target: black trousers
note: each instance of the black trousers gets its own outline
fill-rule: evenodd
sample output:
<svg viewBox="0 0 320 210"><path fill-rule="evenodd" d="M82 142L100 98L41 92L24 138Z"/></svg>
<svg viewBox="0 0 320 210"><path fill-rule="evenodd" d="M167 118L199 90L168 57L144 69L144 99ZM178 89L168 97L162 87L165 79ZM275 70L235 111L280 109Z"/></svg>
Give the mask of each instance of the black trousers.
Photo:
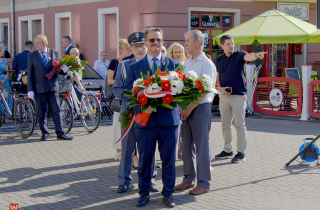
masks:
<svg viewBox="0 0 320 210"><path fill-rule="evenodd" d="M39 123L39 124L42 134L49 133L45 125L45 120L47 108L46 104L48 103L51 113L55 127L56 135L60 136L64 134L64 132L62 128L60 114L60 109L58 101L59 100L59 96L57 91L48 91L50 92L43 93L39 93L35 94L35 99L38 113Z"/></svg>

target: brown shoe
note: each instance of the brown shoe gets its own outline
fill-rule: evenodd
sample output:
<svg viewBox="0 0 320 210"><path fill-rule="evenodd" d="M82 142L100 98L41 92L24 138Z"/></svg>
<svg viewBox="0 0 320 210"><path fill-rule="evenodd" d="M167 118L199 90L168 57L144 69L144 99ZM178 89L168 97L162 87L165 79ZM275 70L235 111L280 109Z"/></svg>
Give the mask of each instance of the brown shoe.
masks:
<svg viewBox="0 0 320 210"><path fill-rule="evenodd" d="M174 187L175 190L184 190L190 188L194 188L194 184L189 184L182 182L182 183Z"/></svg>
<svg viewBox="0 0 320 210"><path fill-rule="evenodd" d="M210 188L203 188L196 186L198 187L196 187L188 192L190 193L188 194L195 195L200 195L206 193L208 193L210 190Z"/></svg>

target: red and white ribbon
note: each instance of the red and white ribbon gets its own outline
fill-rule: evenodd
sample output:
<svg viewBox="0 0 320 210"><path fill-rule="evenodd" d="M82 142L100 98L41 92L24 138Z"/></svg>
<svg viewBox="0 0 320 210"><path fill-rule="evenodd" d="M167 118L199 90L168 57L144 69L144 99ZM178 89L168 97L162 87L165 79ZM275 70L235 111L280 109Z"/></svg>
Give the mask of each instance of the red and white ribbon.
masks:
<svg viewBox="0 0 320 210"><path fill-rule="evenodd" d="M135 114L134 114L127 128L123 134L120 138L115 144L116 144L122 140L124 137L125 139L125 137L129 132L134 122L135 116Z"/></svg>

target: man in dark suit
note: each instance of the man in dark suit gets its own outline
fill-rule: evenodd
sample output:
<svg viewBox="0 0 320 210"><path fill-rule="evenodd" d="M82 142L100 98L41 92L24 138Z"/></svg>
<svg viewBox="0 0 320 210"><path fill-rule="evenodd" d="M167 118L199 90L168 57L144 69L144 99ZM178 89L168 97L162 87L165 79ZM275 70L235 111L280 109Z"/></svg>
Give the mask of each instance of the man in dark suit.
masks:
<svg viewBox="0 0 320 210"><path fill-rule="evenodd" d="M62 39L62 44L65 49L65 51L64 55L70 55L70 50L75 47L72 46L72 41L70 36L64 36Z"/></svg>
<svg viewBox="0 0 320 210"><path fill-rule="evenodd" d="M45 75L53 70L53 61L58 58L58 52L52 49L47 48L48 42L46 36L42 34L35 37L35 44L36 50L28 55L27 73L28 87L27 85L28 93L28 97L32 99L35 97L36 104L39 118L39 124L42 134L42 136L40 140L44 141L49 137L49 133L45 127L45 115L47 107L45 106L48 104L51 112L58 140L72 140L72 138L67 137L64 132L62 128L60 114L60 108L58 102L58 92L59 88L58 83L58 75L54 74L49 80ZM66 75L68 71L69 67L65 66L60 67L62 71L58 74Z"/></svg>
<svg viewBox="0 0 320 210"><path fill-rule="evenodd" d="M145 205L149 200L150 187L151 183L151 167L152 161L155 151L157 139L158 141L158 146L162 163L162 180L164 186L162 191L163 201L167 206L171 207L175 206L172 196L174 190L175 180L175 154L178 131L178 127L181 123L180 118L179 111L176 103L170 103L175 109L169 109L161 106L157 107L157 111L153 113L153 109L150 107L144 112L151 114L147 125L144 127L136 123L134 124L136 137L138 143L139 159L138 175L139 177L139 192L140 196L135 205L140 206ZM128 73L124 89L131 90L133 87L133 83L136 79L141 78L141 72L144 76L149 71L153 75L152 68L153 65L155 70L160 65L161 71L165 71L166 65L169 70L174 70L180 63L177 61L164 56L161 53L161 48L163 44L163 31L159 28L150 28L145 31L144 44L148 49L148 53L146 57L128 67ZM134 108L137 114L141 112L141 106L135 106Z"/></svg>
<svg viewBox="0 0 320 210"><path fill-rule="evenodd" d="M19 90L20 93L27 93L27 85L24 85L23 86L21 77L22 71L27 70L27 62L29 53L32 51L33 46L33 42L31 41L26 41L24 47L25 50L22 52L16 55L14 60L13 63L13 71L14 69L17 76L17 82L21 82L22 85L20 85Z"/></svg>

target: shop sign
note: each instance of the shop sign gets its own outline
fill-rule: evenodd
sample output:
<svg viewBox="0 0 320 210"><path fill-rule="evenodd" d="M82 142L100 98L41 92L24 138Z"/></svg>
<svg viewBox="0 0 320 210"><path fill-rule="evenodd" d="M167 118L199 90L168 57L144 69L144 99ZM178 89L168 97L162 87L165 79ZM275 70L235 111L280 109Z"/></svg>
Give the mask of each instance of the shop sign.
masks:
<svg viewBox="0 0 320 210"><path fill-rule="evenodd" d="M220 28L220 14L202 14L202 19L201 26L205 28Z"/></svg>
<svg viewBox="0 0 320 210"><path fill-rule="evenodd" d="M309 20L309 4L307 3L291 3L277 2L277 10L279 10L279 11L287 14L302 20Z"/></svg>
<svg viewBox="0 0 320 210"><path fill-rule="evenodd" d="M282 103L283 99L283 95L281 91L278 89L274 89L270 92L269 97L270 103L274 106L278 106Z"/></svg>

